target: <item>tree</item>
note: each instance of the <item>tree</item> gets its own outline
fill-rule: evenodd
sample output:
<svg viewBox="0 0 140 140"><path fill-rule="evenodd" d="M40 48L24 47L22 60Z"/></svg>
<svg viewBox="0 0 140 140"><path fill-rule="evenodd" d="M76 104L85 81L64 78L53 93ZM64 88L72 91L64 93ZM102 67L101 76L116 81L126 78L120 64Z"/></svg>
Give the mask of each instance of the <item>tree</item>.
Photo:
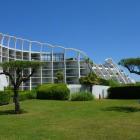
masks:
<svg viewBox="0 0 140 140"><path fill-rule="evenodd" d="M88 76L82 77L79 79L80 84L88 85L92 86L90 85L95 85L99 84L99 77L93 72L91 73L89 73Z"/></svg>
<svg viewBox="0 0 140 140"><path fill-rule="evenodd" d="M58 71L56 74L56 77L57 83L63 83L64 77L64 76L62 71Z"/></svg>
<svg viewBox="0 0 140 140"><path fill-rule="evenodd" d="M2 71L0 74L4 74L9 77L9 78L11 82L11 84L13 88L12 88L14 93L13 100L15 104L15 112L16 114L20 113L20 109L19 96L19 88L22 82L27 82L33 74L37 69L37 68L41 66L42 63L41 62L33 61L11 61L9 62L4 62L0 64L0 65L3 69L3 73ZM28 68L30 68L30 73L28 74L29 73L24 73L23 71Z"/></svg>
<svg viewBox="0 0 140 140"><path fill-rule="evenodd" d="M128 58L126 59L122 59L119 63L119 65L123 66L128 69L129 72L132 73L140 75L140 58Z"/></svg>
<svg viewBox="0 0 140 140"><path fill-rule="evenodd" d="M88 76L84 77L81 77L79 80L80 84L81 84L85 85L90 86L90 91L93 85L98 85L113 86L119 86L120 84L116 81L111 79L107 80L99 77L93 72L91 73L89 73Z"/></svg>
<svg viewBox="0 0 140 140"><path fill-rule="evenodd" d="M86 58L85 61L87 65L89 70L90 70L90 73L94 72L93 71L92 66L93 68L93 61L89 59L91 58Z"/></svg>
<svg viewBox="0 0 140 140"><path fill-rule="evenodd" d="M98 85L100 81L99 82L99 77L93 72L91 73L90 73L85 77L81 77L79 80L80 84L89 86L90 88L91 93L92 91L92 86L94 85Z"/></svg>

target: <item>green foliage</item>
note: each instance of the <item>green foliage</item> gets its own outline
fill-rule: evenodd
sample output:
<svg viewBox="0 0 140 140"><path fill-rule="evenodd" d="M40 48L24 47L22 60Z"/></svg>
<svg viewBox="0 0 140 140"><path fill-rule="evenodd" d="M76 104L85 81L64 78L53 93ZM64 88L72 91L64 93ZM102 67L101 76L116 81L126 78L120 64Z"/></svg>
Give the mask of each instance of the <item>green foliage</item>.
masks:
<svg viewBox="0 0 140 140"><path fill-rule="evenodd" d="M58 100L68 100L69 98L70 92L66 85L67 84L44 84L40 86L39 86L37 90L37 98L39 99L43 99Z"/></svg>
<svg viewBox="0 0 140 140"><path fill-rule="evenodd" d="M108 91L109 95L108 93L108 98L113 99L140 99L140 86L139 85L133 86L135 85L124 85L126 86L113 87L109 88Z"/></svg>
<svg viewBox="0 0 140 140"><path fill-rule="evenodd" d="M125 58L127 59L123 59L118 63L123 66L130 65L140 65L140 58Z"/></svg>
<svg viewBox="0 0 140 140"><path fill-rule="evenodd" d="M43 62L31 61L8 61L10 62L6 62L0 63L0 65L3 69L3 72L0 72L0 74L4 74L4 75L8 76L11 82L11 84L13 88L13 94L14 92L13 100L15 104L15 112L16 114L20 113L20 105L18 97L19 97L18 94L19 88L22 82L26 83L29 79L34 73L38 68L44 64ZM23 70L28 68L30 68L30 73L28 74L29 73L24 73Z"/></svg>
<svg viewBox="0 0 140 140"><path fill-rule="evenodd" d="M11 95L13 95L13 91L12 87L9 86L4 88L4 92L9 93Z"/></svg>
<svg viewBox="0 0 140 140"><path fill-rule="evenodd" d="M88 76L84 77L81 77L79 80L80 84L89 85L96 85L100 83L99 78L96 74L92 72L93 73L89 73Z"/></svg>
<svg viewBox="0 0 140 140"><path fill-rule="evenodd" d="M34 61L11 61L7 62L4 62L0 64L1 67L3 67L3 69L9 69L7 68L13 69L14 69L14 70L18 68L18 69L31 68L36 68L42 65L42 62Z"/></svg>
<svg viewBox="0 0 140 140"><path fill-rule="evenodd" d="M90 58L85 58L85 62L87 65L90 72L91 74L93 72L92 68L94 63L93 62Z"/></svg>
<svg viewBox="0 0 140 140"><path fill-rule="evenodd" d="M37 94L35 90L30 90L32 91L28 90L24 90L26 91L19 91L19 99L20 101L25 100L32 99L36 99Z"/></svg>
<svg viewBox="0 0 140 140"><path fill-rule="evenodd" d="M11 91L10 93L7 89L7 92L6 90L4 91L0 91L0 105L10 104L8 103L10 103Z"/></svg>
<svg viewBox="0 0 140 140"><path fill-rule="evenodd" d="M56 74L56 82L59 83L63 83L64 77L64 75L62 71L58 71Z"/></svg>
<svg viewBox="0 0 140 140"><path fill-rule="evenodd" d="M140 75L140 58L128 58L126 59L122 59L119 63L119 65L121 65L125 67L129 70L130 73L134 73Z"/></svg>
<svg viewBox="0 0 140 140"><path fill-rule="evenodd" d="M100 78L99 81L99 85L102 85L109 86L110 82L109 84L109 80L104 79Z"/></svg>
<svg viewBox="0 0 140 140"><path fill-rule="evenodd" d="M118 86L122 85L121 84L114 80L110 79L109 81L108 79L109 85L109 86L113 87Z"/></svg>
<svg viewBox="0 0 140 140"><path fill-rule="evenodd" d="M140 140L140 104L135 100L98 100L85 102L75 101L54 101L32 100L27 100L22 103L22 106L25 112L26 113L18 115L11 114L12 110L11 110L13 105L0 106L0 127L1 125L0 134L0 139L3 140L63 140Z"/></svg>
<svg viewBox="0 0 140 140"><path fill-rule="evenodd" d="M93 73L87 74L89 75L85 77L81 77L79 80L80 84L89 85L98 85L113 86L119 86L120 85L117 81L110 79L108 80L100 78L94 73L92 72Z"/></svg>
<svg viewBox="0 0 140 140"><path fill-rule="evenodd" d="M88 92L77 92L79 93L75 93L71 94L71 101L86 101L93 100L93 96L92 93Z"/></svg>
<svg viewBox="0 0 140 140"><path fill-rule="evenodd" d="M117 86L121 86L119 85L121 84L116 81L111 79L107 80L99 78L101 79L98 81L100 81L100 85L111 86L112 87Z"/></svg>

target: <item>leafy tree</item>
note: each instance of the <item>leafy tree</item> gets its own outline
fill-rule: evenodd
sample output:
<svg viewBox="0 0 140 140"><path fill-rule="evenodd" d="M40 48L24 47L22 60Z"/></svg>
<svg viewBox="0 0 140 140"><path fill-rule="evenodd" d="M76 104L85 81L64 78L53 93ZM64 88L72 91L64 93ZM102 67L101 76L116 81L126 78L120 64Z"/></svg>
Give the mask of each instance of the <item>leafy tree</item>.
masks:
<svg viewBox="0 0 140 140"><path fill-rule="evenodd" d="M91 73L89 73L88 76L84 77L81 77L79 80L80 84L89 85L90 86L95 85L99 85L114 86L119 86L120 84L116 81L111 79L107 80L102 78L100 78L93 72Z"/></svg>
<svg viewBox="0 0 140 140"><path fill-rule="evenodd" d="M22 82L27 82L33 74L37 69L37 68L41 66L42 63L41 62L33 61L11 61L9 62L4 62L0 64L0 65L3 69L3 73L2 71L0 74L4 74L9 77L9 78L11 82L12 87L13 87L12 89L14 93L13 100L15 104L15 112L16 114L20 113L20 109L19 96L19 88ZM24 70L28 68L32 69L31 70L29 74L27 73L23 73Z"/></svg>
<svg viewBox="0 0 140 140"><path fill-rule="evenodd" d="M80 84L89 85L95 85L99 84L99 77L93 72L91 73L89 73L88 76L84 77L81 77L79 80Z"/></svg>
<svg viewBox="0 0 140 140"><path fill-rule="evenodd" d="M93 71L92 66L93 68L93 61L89 59L91 58L86 58L85 61L87 65L89 70L90 70L90 73L94 72Z"/></svg>
<svg viewBox="0 0 140 140"><path fill-rule="evenodd" d="M58 71L56 74L56 79L57 83L63 83L64 77L64 75L62 71Z"/></svg>
<svg viewBox="0 0 140 140"><path fill-rule="evenodd" d="M119 63L119 65L121 65L128 69L129 72L132 73L140 75L140 58L129 58L125 59L122 59Z"/></svg>

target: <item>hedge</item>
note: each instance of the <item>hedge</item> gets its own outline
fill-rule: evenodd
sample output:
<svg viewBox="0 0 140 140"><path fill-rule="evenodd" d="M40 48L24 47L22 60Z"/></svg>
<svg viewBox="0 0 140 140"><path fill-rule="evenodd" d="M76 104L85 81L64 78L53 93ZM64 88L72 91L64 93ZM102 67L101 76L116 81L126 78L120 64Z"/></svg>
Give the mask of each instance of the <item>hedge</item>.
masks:
<svg viewBox="0 0 140 140"><path fill-rule="evenodd" d="M24 90L26 91L19 91L19 100L21 101L31 99L36 99L37 94L36 96L36 90L30 90L32 91L28 90Z"/></svg>
<svg viewBox="0 0 140 140"><path fill-rule="evenodd" d="M140 99L140 86L121 86L119 87L112 87L108 89L108 98L111 99Z"/></svg>
<svg viewBox="0 0 140 140"><path fill-rule="evenodd" d="M10 99L11 95L10 92L0 91L0 105L5 105L10 103Z"/></svg>
<svg viewBox="0 0 140 140"><path fill-rule="evenodd" d="M66 85L67 84L44 84L40 86L39 86L37 90L37 99L43 99L58 100L68 100L70 95L70 92Z"/></svg>
<svg viewBox="0 0 140 140"><path fill-rule="evenodd" d="M86 101L93 100L93 97L92 93L88 92L79 92L77 93L72 93L71 96L71 101Z"/></svg>

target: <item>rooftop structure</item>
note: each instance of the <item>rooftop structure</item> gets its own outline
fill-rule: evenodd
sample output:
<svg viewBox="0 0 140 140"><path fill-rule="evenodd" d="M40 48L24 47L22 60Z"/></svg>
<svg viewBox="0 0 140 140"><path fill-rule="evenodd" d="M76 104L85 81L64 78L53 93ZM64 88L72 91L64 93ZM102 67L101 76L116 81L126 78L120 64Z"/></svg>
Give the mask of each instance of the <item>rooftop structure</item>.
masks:
<svg viewBox="0 0 140 140"><path fill-rule="evenodd" d="M107 80L110 79L117 81L120 83L127 84L136 82L132 79L127 75L126 75L124 71L119 68L117 64L115 64L115 62L110 58L108 59L106 59L104 64L98 64L100 65L94 64L94 65L92 69L93 69L93 70L96 74L97 75L102 78Z"/></svg>
<svg viewBox="0 0 140 140"><path fill-rule="evenodd" d="M36 73L32 76L28 82L24 83L22 83L21 89L31 89L35 87L40 84L47 83L54 83L56 80L56 75L58 71L59 71L63 72L64 76L64 80L63 82L67 84L78 84L79 82L79 78L82 77L86 76L91 71L89 68L89 64L87 64L87 60L88 56L82 51L74 48L66 48L62 46L54 45L47 43L42 43L37 41L33 41L26 39L21 38L0 33L0 62L19 60L30 61L37 61L46 62L46 65L38 69ZM99 76L105 79L111 79L116 80L121 83L125 83L125 84L133 82L131 78L129 77L121 70L118 67L113 61L112 59L106 59L104 64L100 65L94 64L93 69L91 65L90 66L95 73ZM4 84L1 86L6 86L10 84L9 78L3 75L0 75L1 84ZM30 69L26 69L23 73L30 73ZM0 69L1 72L3 70L1 69Z"/></svg>
<svg viewBox="0 0 140 140"><path fill-rule="evenodd" d="M66 48L61 46L53 45L52 45L48 43L43 43L36 41L32 41L25 39L0 33L0 62L10 61L17 60L38 61L45 61L46 65L42 67L31 77L29 81L23 84L22 83L21 89L31 89L35 87L39 84L48 83L54 83L56 79L56 74L58 71L62 71L64 75L64 83L71 84L75 84L79 83L79 78L82 76L86 76L87 74L87 68L85 60L87 56L83 51L73 48ZM31 71L28 69L23 72L28 73ZM8 78L8 84L10 82Z"/></svg>

